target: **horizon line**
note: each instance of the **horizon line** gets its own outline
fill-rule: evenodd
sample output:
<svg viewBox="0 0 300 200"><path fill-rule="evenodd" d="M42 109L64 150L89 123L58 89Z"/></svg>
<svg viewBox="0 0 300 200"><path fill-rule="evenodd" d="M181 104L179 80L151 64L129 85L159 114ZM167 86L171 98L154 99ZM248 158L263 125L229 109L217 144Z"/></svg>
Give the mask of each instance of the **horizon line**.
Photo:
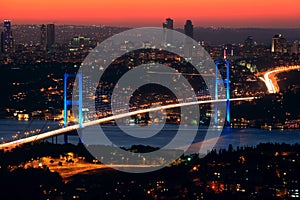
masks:
<svg viewBox="0 0 300 200"><path fill-rule="evenodd" d="M13 23L11 26L33 25L53 24L57 26L77 26L94 27L92 26L101 27L107 27L126 28L130 28L128 29L134 28L153 27L161 28L163 26L128 26L124 25L104 24L85 24L77 23L79 24L65 23L61 23L50 22L46 23ZM215 25L208 26L194 25L193 23L195 29L196 28L202 28L221 29L300 29L300 25L299 27L270 27L250 26L213 26ZM173 28L175 29L173 30L180 29L184 29L184 26L178 26ZM13 21L9 19L4 19L9 21L13 22Z"/></svg>
<svg viewBox="0 0 300 200"><path fill-rule="evenodd" d="M264 22L250 21L236 21L210 20L212 19L205 20L201 20L194 17L176 18L168 16L163 18L148 19L148 18L143 21L139 20L135 20L127 19L129 20L121 19L77 19L51 19L47 18L41 19L21 19L15 18L11 16L5 17L1 16L0 19L2 21L6 20L10 20L13 25L27 25L50 24L54 24L58 26L95 26L118 27L130 28L151 27L161 27L165 20L169 18L173 20L174 29L179 29L183 28L187 20L191 20L195 28L199 27L208 28L212 28L245 29L249 28L258 29L300 29L300 24L296 23L285 23L281 21L277 23L272 23L268 20L261 20Z"/></svg>

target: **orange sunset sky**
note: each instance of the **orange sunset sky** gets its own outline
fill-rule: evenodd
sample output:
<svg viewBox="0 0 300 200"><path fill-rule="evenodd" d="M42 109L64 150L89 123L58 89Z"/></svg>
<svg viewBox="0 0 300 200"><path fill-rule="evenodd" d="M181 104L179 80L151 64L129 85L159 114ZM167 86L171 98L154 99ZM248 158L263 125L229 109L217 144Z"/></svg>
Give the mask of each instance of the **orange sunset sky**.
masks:
<svg viewBox="0 0 300 200"><path fill-rule="evenodd" d="M251 0L249 1L237 0L142 0L66 0L3 0L0 4L0 20L8 19L12 20L13 24L32 23L80 24L114 25L123 26L161 26L162 21L168 17L174 18L174 27L182 26L186 19L191 19L195 26L241 27L285 27L300 28L300 0Z"/></svg>

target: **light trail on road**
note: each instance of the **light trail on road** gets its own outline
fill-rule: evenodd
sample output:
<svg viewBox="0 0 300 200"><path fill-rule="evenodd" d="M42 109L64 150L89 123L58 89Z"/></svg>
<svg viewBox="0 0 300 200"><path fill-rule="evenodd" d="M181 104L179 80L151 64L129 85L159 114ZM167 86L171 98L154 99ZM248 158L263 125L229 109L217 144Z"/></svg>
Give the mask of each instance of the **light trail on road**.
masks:
<svg viewBox="0 0 300 200"><path fill-rule="evenodd" d="M168 109L180 107L196 105L214 103L218 103L225 102L228 100L226 99L221 99L217 100L209 100L190 102L173 104L161 106L140 110L115 115L108 117L102 118L97 120L86 122L83 123L83 127L87 127L92 126L111 121L123 118L132 116L133 115L141 114L149 112L153 112ZM24 138L6 143L2 144L0 144L0 149L11 148L27 143L29 143L45 139L63 134L81 128L78 124L74 125L55 130ZM229 100L231 101L243 101L252 100L256 98L257 97L246 97L242 98L235 98Z"/></svg>
<svg viewBox="0 0 300 200"><path fill-rule="evenodd" d="M175 73L168 72L152 71L147 71L148 74L164 74L171 75L169 74L176 75L181 75L196 76L202 76L213 77L216 75L214 74L205 74L201 73L203 74L195 73L179 73L181 72Z"/></svg>
<svg viewBox="0 0 300 200"><path fill-rule="evenodd" d="M280 90L275 76L279 73L285 72L293 70L298 70L300 69L300 65L296 65L292 66L286 66L278 67L273 70L267 71L263 73L263 77L259 77L265 84L269 93L271 94L278 93Z"/></svg>

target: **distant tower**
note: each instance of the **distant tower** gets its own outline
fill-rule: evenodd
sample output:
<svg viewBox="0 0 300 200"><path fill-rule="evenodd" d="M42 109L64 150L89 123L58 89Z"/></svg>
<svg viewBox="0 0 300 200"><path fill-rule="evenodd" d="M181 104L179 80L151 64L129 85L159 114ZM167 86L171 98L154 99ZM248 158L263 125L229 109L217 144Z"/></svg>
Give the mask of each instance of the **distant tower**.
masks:
<svg viewBox="0 0 300 200"><path fill-rule="evenodd" d="M50 48L55 42L55 25L53 24L47 24L47 35L46 33L47 41L47 48Z"/></svg>
<svg viewBox="0 0 300 200"><path fill-rule="evenodd" d="M1 46L2 46L4 54L5 53L9 53L13 52L14 48L14 42L11 29L11 21L9 20L4 20L4 26L3 39Z"/></svg>
<svg viewBox="0 0 300 200"><path fill-rule="evenodd" d="M47 37L46 32L47 30L45 25L43 24L41 27L41 36L40 40L41 48L42 50L46 50L47 41Z"/></svg>
<svg viewBox="0 0 300 200"><path fill-rule="evenodd" d="M164 35L164 40L165 46L172 46L171 43L173 39L172 33L173 27L173 20L171 18L167 18L166 20L167 21L163 23Z"/></svg>
<svg viewBox="0 0 300 200"><path fill-rule="evenodd" d="M300 52L299 49L299 41L297 40L293 42L291 48L291 54L296 54L296 55Z"/></svg>
<svg viewBox="0 0 300 200"><path fill-rule="evenodd" d="M187 37L186 37L184 45L184 54L186 58L186 59L190 59L194 56L192 55L193 49L193 44L191 39L189 38L193 38L193 25L191 21L192 20L187 20L185 25L184 26L184 30Z"/></svg>
<svg viewBox="0 0 300 200"><path fill-rule="evenodd" d="M184 30L186 35L192 38L193 38L193 25L191 20L187 20L185 25L184 26Z"/></svg>
<svg viewBox="0 0 300 200"><path fill-rule="evenodd" d="M163 23L163 28L165 28L173 30L173 19L169 18L168 19L167 17L166 22Z"/></svg>
<svg viewBox="0 0 300 200"><path fill-rule="evenodd" d="M274 53L287 53L287 43L286 39L281 35L283 34L279 34L275 35L272 39L272 43L271 52Z"/></svg>
<svg viewBox="0 0 300 200"><path fill-rule="evenodd" d="M250 49L251 49L255 46L255 42L253 38L253 36L248 36L244 42L244 44L245 48Z"/></svg>
<svg viewBox="0 0 300 200"><path fill-rule="evenodd" d="M244 52L245 56L252 56L253 52L254 52L254 48L256 44L253 38L253 36L248 36L244 42Z"/></svg>

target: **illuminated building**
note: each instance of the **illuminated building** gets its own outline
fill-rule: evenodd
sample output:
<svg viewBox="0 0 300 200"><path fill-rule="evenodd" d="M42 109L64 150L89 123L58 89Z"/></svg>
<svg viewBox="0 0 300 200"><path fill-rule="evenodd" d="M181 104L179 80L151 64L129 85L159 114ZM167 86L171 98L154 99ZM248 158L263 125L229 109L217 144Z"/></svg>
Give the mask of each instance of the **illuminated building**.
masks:
<svg viewBox="0 0 300 200"><path fill-rule="evenodd" d="M287 43L286 39L281 35L283 34L279 34L275 35L272 39L272 43L271 52L274 53L287 53Z"/></svg>
<svg viewBox="0 0 300 200"><path fill-rule="evenodd" d="M232 44L227 44L224 46L223 53L223 57L225 60L229 58L230 55L231 57L234 56L234 48Z"/></svg>
<svg viewBox="0 0 300 200"><path fill-rule="evenodd" d="M2 52L6 53L10 53L14 51L14 42L11 29L11 21L9 20L4 20L4 31L1 35L1 41L2 39L1 46Z"/></svg>
<svg viewBox="0 0 300 200"><path fill-rule="evenodd" d="M77 36L79 37L74 37L71 42L71 46L74 47L81 48L90 46L91 40L90 42L90 38L82 36Z"/></svg>
<svg viewBox="0 0 300 200"><path fill-rule="evenodd" d="M299 49L299 41L297 40L293 42L291 48L291 54L298 54L300 52Z"/></svg>
<svg viewBox="0 0 300 200"><path fill-rule="evenodd" d="M47 48L49 49L55 42L55 25L53 24L47 24L47 35L46 33L47 39Z"/></svg>

